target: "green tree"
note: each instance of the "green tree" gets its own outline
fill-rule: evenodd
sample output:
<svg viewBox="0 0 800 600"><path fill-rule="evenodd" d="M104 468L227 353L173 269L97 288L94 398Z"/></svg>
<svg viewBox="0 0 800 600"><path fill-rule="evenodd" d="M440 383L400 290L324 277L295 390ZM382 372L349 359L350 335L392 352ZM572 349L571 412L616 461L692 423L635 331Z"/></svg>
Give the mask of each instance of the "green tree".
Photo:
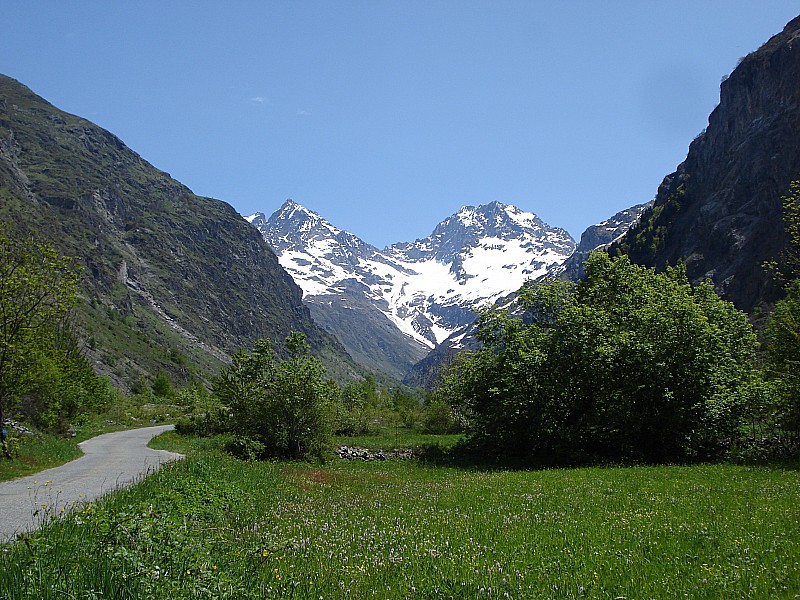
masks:
<svg viewBox="0 0 800 600"><path fill-rule="evenodd" d="M590 449L605 454L639 457L649 460L682 458L712 453L718 440L734 435L740 412L738 389L747 382L754 363L756 338L745 314L721 299L707 282L691 288L681 266L659 273L634 265L625 256L612 260L604 253L595 253L587 264L587 278L576 287L576 302L559 316L561 334L558 339L558 350L570 363L555 370L562 375L557 386L568 391L573 410L567 423L575 444L591 443Z"/></svg>
<svg viewBox="0 0 800 600"><path fill-rule="evenodd" d="M790 281L800 278L800 181L795 181L790 183L790 194L783 198L783 207L785 228L788 235L788 240L781 257L786 269L785 277Z"/></svg>
<svg viewBox="0 0 800 600"><path fill-rule="evenodd" d="M391 391L391 398L392 408L402 426L413 428L420 419L422 411L422 404L418 398L412 394L400 388Z"/></svg>
<svg viewBox="0 0 800 600"><path fill-rule="evenodd" d="M778 408L782 427L795 435L800 433L800 278L788 285L786 298L776 304L765 329L766 346L765 367L768 377L776 383L779 404Z"/></svg>
<svg viewBox="0 0 800 600"><path fill-rule="evenodd" d="M303 333L293 332L286 338L286 345L290 358L281 362L276 374L276 417L273 431L276 448L284 449L292 458L302 458L310 455L321 459L329 445L333 427L333 416L338 396L338 386L331 380L325 378L326 369L319 359L313 356Z"/></svg>
<svg viewBox="0 0 800 600"><path fill-rule="evenodd" d="M604 253L594 253L586 263L586 278L577 284L552 281L525 286L518 297L522 318L494 309L483 312L478 323L479 337L486 349L457 360L454 373L445 378L444 393L469 420L469 432L473 442L497 453L568 457L604 456L619 459L672 460L711 453L720 439L733 434L741 411L739 388L749 380L757 341L745 315L718 297L708 283L691 288L681 267L658 273L630 263L626 256L612 259Z"/></svg>
<svg viewBox="0 0 800 600"><path fill-rule="evenodd" d="M224 369L213 382L212 392L229 411L231 430L248 437L257 438L261 436L262 426L262 415L267 409L266 404L274 375L276 358L269 340L258 340L251 352L240 350L233 355L231 365Z"/></svg>
<svg viewBox="0 0 800 600"><path fill-rule="evenodd" d="M73 259L60 255L50 244L30 236L12 236L7 225L0 228L0 428L4 455L10 457L2 424L6 415L21 399L25 394L35 389L40 382L44 367L42 359L55 344L54 335L58 330L58 325L76 302L78 274Z"/></svg>
<svg viewBox="0 0 800 600"><path fill-rule="evenodd" d="M368 433L379 419L382 399L377 387L377 383L372 375L365 376L365 378L347 383L341 390L340 412L337 416L336 430L338 434L351 436L356 435L362 435Z"/></svg>
<svg viewBox="0 0 800 600"><path fill-rule="evenodd" d="M323 457L332 433L335 405L338 399L338 388L335 383L325 378L325 368L319 360L310 354L304 335L293 331L286 339L287 359L279 361L268 341L258 341L251 353L241 351L234 355L232 363L214 382L213 392L231 411L231 431L251 442L265 455L304 458L310 456Z"/></svg>
<svg viewBox="0 0 800 600"><path fill-rule="evenodd" d="M99 413L106 409L115 397L116 393L110 383L96 374L89 360L84 355L75 334L73 324L67 319L59 322L55 328L46 327L39 331L35 344L29 346L26 358L28 376L24 391L20 396L17 408L19 413L39 428L64 432L71 420L83 413Z"/></svg>
<svg viewBox="0 0 800 600"><path fill-rule="evenodd" d="M788 240L780 258L785 270L778 273L786 283L786 297L777 303L767 322L764 333L766 341L765 364L766 376L776 385L780 425L788 432L797 435L800 431L800 180L790 184L790 194L783 198L785 228L788 234Z"/></svg>
<svg viewBox="0 0 800 600"><path fill-rule="evenodd" d="M426 399L424 409L422 416L422 430L427 433L436 434L450 434L463 432L463 428L457 415L440 392L434 391L429 393Z"/></svg>
<svg viewBox="0 0 800 600"><path fill-rule="evenodd" d="M159 371L156 376L153 382L152 387L153 394L157 397L162 398L173 398L175 395L175 391L172 385L172 383L168 375L164 371Z"/></svg>

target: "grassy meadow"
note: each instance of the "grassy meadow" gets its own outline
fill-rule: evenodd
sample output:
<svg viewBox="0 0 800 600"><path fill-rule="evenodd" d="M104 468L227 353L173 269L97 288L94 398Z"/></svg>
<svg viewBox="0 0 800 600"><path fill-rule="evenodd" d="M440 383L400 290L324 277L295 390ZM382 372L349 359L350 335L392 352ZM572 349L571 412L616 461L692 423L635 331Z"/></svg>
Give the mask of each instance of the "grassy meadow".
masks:
<svg viewBox="0 0 800 600"><path fill-rule="evenodd" d="M34 436L21 436L11 439L11 446L14 460L7 460L0 458L0 482L36 473L45 469L59 466L81 456L81 452L75 440L61 436L46 434L38 434Z"/></svg>
<svg viewBox="0 0 800 600"><path fill-rule="evenodd" d="M754 467L735 465L667 466L536 470L454 469L415 461L350 462L335 460L323 465L292 462L242 462L221 454L213 440L183 439L170 433L157 444L190 451L188 459L172 464L135 487L116 493L44 528L41 532L0 549L0 598L21 598L555 598L800 598L800 474L795 467Z"/></svg>

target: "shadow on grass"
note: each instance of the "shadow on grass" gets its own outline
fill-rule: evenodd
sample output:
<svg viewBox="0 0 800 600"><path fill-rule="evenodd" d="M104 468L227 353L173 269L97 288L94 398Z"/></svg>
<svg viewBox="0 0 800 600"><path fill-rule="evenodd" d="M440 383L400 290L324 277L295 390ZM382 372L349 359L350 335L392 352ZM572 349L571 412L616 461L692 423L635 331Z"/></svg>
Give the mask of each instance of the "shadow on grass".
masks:
<svg viewBox="0 0 800 600"><path fill-rule="evenodd" d="M663 465L685 465L715 463L725 463L781 470L800 471L800 456L763 457L746 459L734 458L725 454L712 458L654 461L650 461L627 457L612 457L575 451L571 449L526 455L516 454L503 454L494 449L471 446L468 442L464 441L454 445L426 444L415 449L415 456L425 465L485 471L519 471L597 467L609 468Z"/></svg>
<svg viewBox="0 0 800 600"><path fill-rule="evenodd" d="M606 465L610 466L609 461L591 460L587 457L580 457L557 452L526 455L504 454L490 449L473 446L466 442L461 442L455 445L445 446L437 444L428 444L418 447L415 451L415 456L425 465L485 471L508 471L541 470L559 468L567 468Z"/></svg>

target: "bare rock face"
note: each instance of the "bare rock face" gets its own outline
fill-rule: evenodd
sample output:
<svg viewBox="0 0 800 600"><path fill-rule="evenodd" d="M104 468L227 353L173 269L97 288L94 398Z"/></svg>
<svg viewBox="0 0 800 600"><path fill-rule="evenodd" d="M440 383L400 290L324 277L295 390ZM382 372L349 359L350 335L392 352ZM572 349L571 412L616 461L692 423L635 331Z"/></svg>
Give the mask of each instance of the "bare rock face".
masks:
<svg viewBox="0 0 800 600"><path fill-rule="evenodd" d="M563 265L561 273L554 273L567 280L576 281L582 278L585 273L583 265L592 251L606 249L609 245L618 240L635 224L639 221L646 209L652 206L652 201L634 206L619 212L602 222L587 228L582 234L578 245L575 251Z"/></svg>
<svg viewBox="0 0 800 600"><path fill-rule="evenodd" d="M612 250L618 249L629 254L634 262L662 269L683 259L691 281L712 280L719 292L742 310L749 311L780 296L780 289L761 265L766 261L777 259L786 240L782 218L782 197L788 193L790 181L800 179L800 23L799 16L756 51L745 57L721 86L720 103L710 116L707 129L692 142L686 160L661 183L654 205Z"/></svg>

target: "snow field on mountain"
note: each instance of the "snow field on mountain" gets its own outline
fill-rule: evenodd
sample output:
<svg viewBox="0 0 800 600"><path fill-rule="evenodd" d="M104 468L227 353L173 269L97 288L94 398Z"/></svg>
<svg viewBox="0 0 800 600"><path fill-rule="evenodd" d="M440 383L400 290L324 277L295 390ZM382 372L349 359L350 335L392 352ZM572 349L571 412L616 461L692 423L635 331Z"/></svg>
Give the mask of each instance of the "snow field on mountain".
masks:
<svg viewBox="0 0 800 600"><path fill-rule="evenodd" d="M575 243L565 231L550 227L533 214L496 202L477 207L464 207L456 214L442 221L428 238L410 243L399 243L381 251L327 222L319 215L290 200L267 220L260 214L246 218L260 229L282 264L302 289L307 302L335 303L348 309L348 296L360 295L381 312L404 334L432 348L472 319L471 311L519 289L526 280L544 275L563 263L573 251Z"/></svg>

